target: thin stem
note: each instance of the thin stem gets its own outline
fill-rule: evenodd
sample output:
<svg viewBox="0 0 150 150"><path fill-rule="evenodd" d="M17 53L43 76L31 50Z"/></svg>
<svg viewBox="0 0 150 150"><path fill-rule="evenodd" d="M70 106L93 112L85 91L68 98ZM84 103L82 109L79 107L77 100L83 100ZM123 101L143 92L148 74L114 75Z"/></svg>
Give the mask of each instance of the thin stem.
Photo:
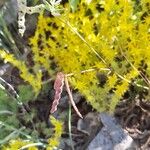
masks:
<svg viewBox="0 0 150 150"><path fill-rule="evenodd" d="M83 70L79 73L81 74L89 72L92 72L97 70L104 71L112 71L108 68L100 68L98 69L94 68L90 68L92 69ZM65 75L68 77L72 76L78 73L70 73Z"/></svg>
<svg viewBox="0 0 150 150"><path fill-rule="evenodd" d="M74 150L73 142L72 138L71 127L71 103L69 103L69 107L68 116L68 123L69 137L71 142L71 146L72 150Z"/></svg>
<svg viewBox="0 0 150 150"><path fill-rule="evenodd" d="M13 99L17 100L17 103L22 106L23 104L21 100L20 101L19 96L12 85L7 82L2 78L0 76L0 82L5 85L8 86L11 91L15 94L16 98L15 98L12 96ZM6 87L4 86L3 86L4 88ZM10 93L10 95L11 95L11 94Z"/></svg>
<svg viewBox="0 0 150 150"><path fill-rule="evenodd" d="M18 150L23 150L31 147L40 146L45 147L45 145L43 143L39 142L38 143L34 143L28 144L24 146L23 146Z"/></svg>
<svg viewBox="0 0 150 150"><path fill-rule="evenodd" d="M109 74L111 71L109 68L90 68L92 69L83 70L77 73L69 73L64 76L69 77L77 74L81 74L89 72L92 72L97 70L102 71L108 71ZM52 81L53 81L54 78L52 76L49 80L48 78L47 80L42 82L42 84L46 84Z"/></svg>
<svg viewBox="0 0 150 150"><path fill-rule="evenodd" d="M13 115L14 113L8 110L1 110L0 113L0 115L5 115L3 114L9 115Z"/></svg>
<svg viewBox="0 0 150 150"><path fill-rule="evenodd" d="M129 83L132 83L131 81L125 78L116 72L115 74L121 79ZM135 82L133 82L133 84L134 84L138 87L145 88L143 89L149 90L149 87L141 85Z"/></svg>

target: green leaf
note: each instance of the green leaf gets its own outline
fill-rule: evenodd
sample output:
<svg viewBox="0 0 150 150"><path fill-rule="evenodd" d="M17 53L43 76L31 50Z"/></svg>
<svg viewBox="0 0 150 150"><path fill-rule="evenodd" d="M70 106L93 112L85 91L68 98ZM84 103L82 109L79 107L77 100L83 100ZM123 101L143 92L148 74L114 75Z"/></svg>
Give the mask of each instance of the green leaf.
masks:
<svg viewBox="0 0 150 150"><path fill-rule="evenodd" d="M34 93L32 87L29 85L21 85L17 88L19 88L19 100L23 102L24 104L24 102L28 102L30 100L34 98Z"/></svg>
<svg viewBox="0 0 150 150"><path fill-rule="evenodd" d="M2 89L0 89L0 101L8 99L8 96L6 92Z"/></svg>
<svg viewBox="0 0 150 150"><path fill-rule="evenodd" d="M77 5L79 4L79 0L69 0L69 3L72 10L74 13L77 9Z"/></svg>
<svg viewBox="0 0 150 150"><path fill-rule="evenodd" d="M5 90L1 89L0 90L0 111L6 110L15 112L17 108L17 106L16 101L12 101L14 100L9 96Z"/></svg>

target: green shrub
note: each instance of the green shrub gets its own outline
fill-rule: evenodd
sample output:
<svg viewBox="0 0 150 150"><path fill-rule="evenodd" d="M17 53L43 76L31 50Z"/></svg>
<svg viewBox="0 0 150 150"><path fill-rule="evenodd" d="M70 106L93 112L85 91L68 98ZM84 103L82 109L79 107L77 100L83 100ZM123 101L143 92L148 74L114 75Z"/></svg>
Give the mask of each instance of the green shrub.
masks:
<svg viewBox="0 0 150 150"><path fill-rule="evenodd" d="M40 90L42 85L41 76L42 76L40 70L43 68L48 71L50 75L54 75L57 72L62 71L66 74L74 73L68 78L74 88L79 90L82 94L86 96L88 102L98 111L108 110L113 111L117 103L128 89L130 84L149 90L149 88L150 60L149 47L150 23L149 10L148 8L149 2L145 0L141 0L138 4L136 1L117 0L119 1L114 0L88 1L82 0L76 12L71 14L69 5L65 4L64 14L59 17L49 17L43 14L39 15L37 27L35 34L30 40L30 44L32 48L34 65L32 69L34 73L29 73L28 67L24 62L17 60L11 55L1 50L0 53L1 57L6 61L11 63L17 67L21 73L21 77L32 85L36 93ZM99 74L107 77L105 82L101 85L98 78ZM56 64L56 68L52 69L54 63ZM83 74L79 72L86 70ZM141 84L137 84L140 80ZM93 68L93 71L88 70ZM147 66L144 69L143 66Z"/></svg>

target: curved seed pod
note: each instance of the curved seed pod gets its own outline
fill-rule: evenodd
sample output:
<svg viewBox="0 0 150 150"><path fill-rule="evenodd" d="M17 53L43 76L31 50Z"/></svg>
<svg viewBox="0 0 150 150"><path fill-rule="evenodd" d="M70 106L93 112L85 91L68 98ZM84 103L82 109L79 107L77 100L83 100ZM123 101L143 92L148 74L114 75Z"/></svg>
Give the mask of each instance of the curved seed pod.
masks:
<svg viewBox="0 0 150 150"><path fill-rule="evenodd" d="M56 78L54 85L55 93L54 99L51 110L50 112L53 113L57 110L57 107L59 103L60 97L61 99L61 94L63 89L64 83L64 74L62 72L58 72L60 73L57 73Z"/></svg>
<svg viewBox="0 0 150 150"><path fill-rule="evenodd" d="M77 114L80 118L83 118L81 114L76 106L74 101L73 98L69 85L68 80L66 75L65 77L65 81L66 91L68 92L69 98L70 101L73 107Z"/></svg>

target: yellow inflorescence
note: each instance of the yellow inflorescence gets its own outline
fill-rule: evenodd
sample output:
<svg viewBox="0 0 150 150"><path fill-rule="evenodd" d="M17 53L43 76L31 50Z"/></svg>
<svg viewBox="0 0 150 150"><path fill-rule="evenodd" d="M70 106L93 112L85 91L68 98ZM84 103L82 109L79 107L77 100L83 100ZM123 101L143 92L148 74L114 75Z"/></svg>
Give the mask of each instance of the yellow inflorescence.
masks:
<svg viewBox="0 0 150 150"><path fill-rule="evenodd" d="M37 28L35 36L30 39L30 43L32 46L35 57L35 61L46 68L50 68L52 62L48 58L54 58L58 70L62 70L66 73L74 73L75 75L69 79L74 87L78 89L82 94L86 96L88 102L90 102L93 107L99 111L108 109L108 104L110 109L112 111L117 103L128 89L131 82L130 81L137 78L139 76L139 72L134 68L139 68L143 59L148 66L150 65L149 61L150 56L148 53L150 47L149 44L149 35L148 31L149 26L148 15L144 18L145 22L140 19L146 10L146 1L141 1L141 6L144 10L135 11L136 4L134 1L110 0L107 1L103 0L99 1L97 0L91 1L82 0L79 7L75 13L70 13L68 4L65 5L66 10L63 16L56 18L52 18L45 16L42 13L39 17ZM108 77L106 83L100 88L97 77L97 71L90 73L80 74L80 71L89 69L94 68L98 69L103 68L111 68L112 72ZM40 41L41 45L37 45L37 39ZM113 94L109 95L109 91L113 91ZM149 67L147 67L147 73L149 74ZM105 74L108 72L103 72L101 73Z"/></svg>

